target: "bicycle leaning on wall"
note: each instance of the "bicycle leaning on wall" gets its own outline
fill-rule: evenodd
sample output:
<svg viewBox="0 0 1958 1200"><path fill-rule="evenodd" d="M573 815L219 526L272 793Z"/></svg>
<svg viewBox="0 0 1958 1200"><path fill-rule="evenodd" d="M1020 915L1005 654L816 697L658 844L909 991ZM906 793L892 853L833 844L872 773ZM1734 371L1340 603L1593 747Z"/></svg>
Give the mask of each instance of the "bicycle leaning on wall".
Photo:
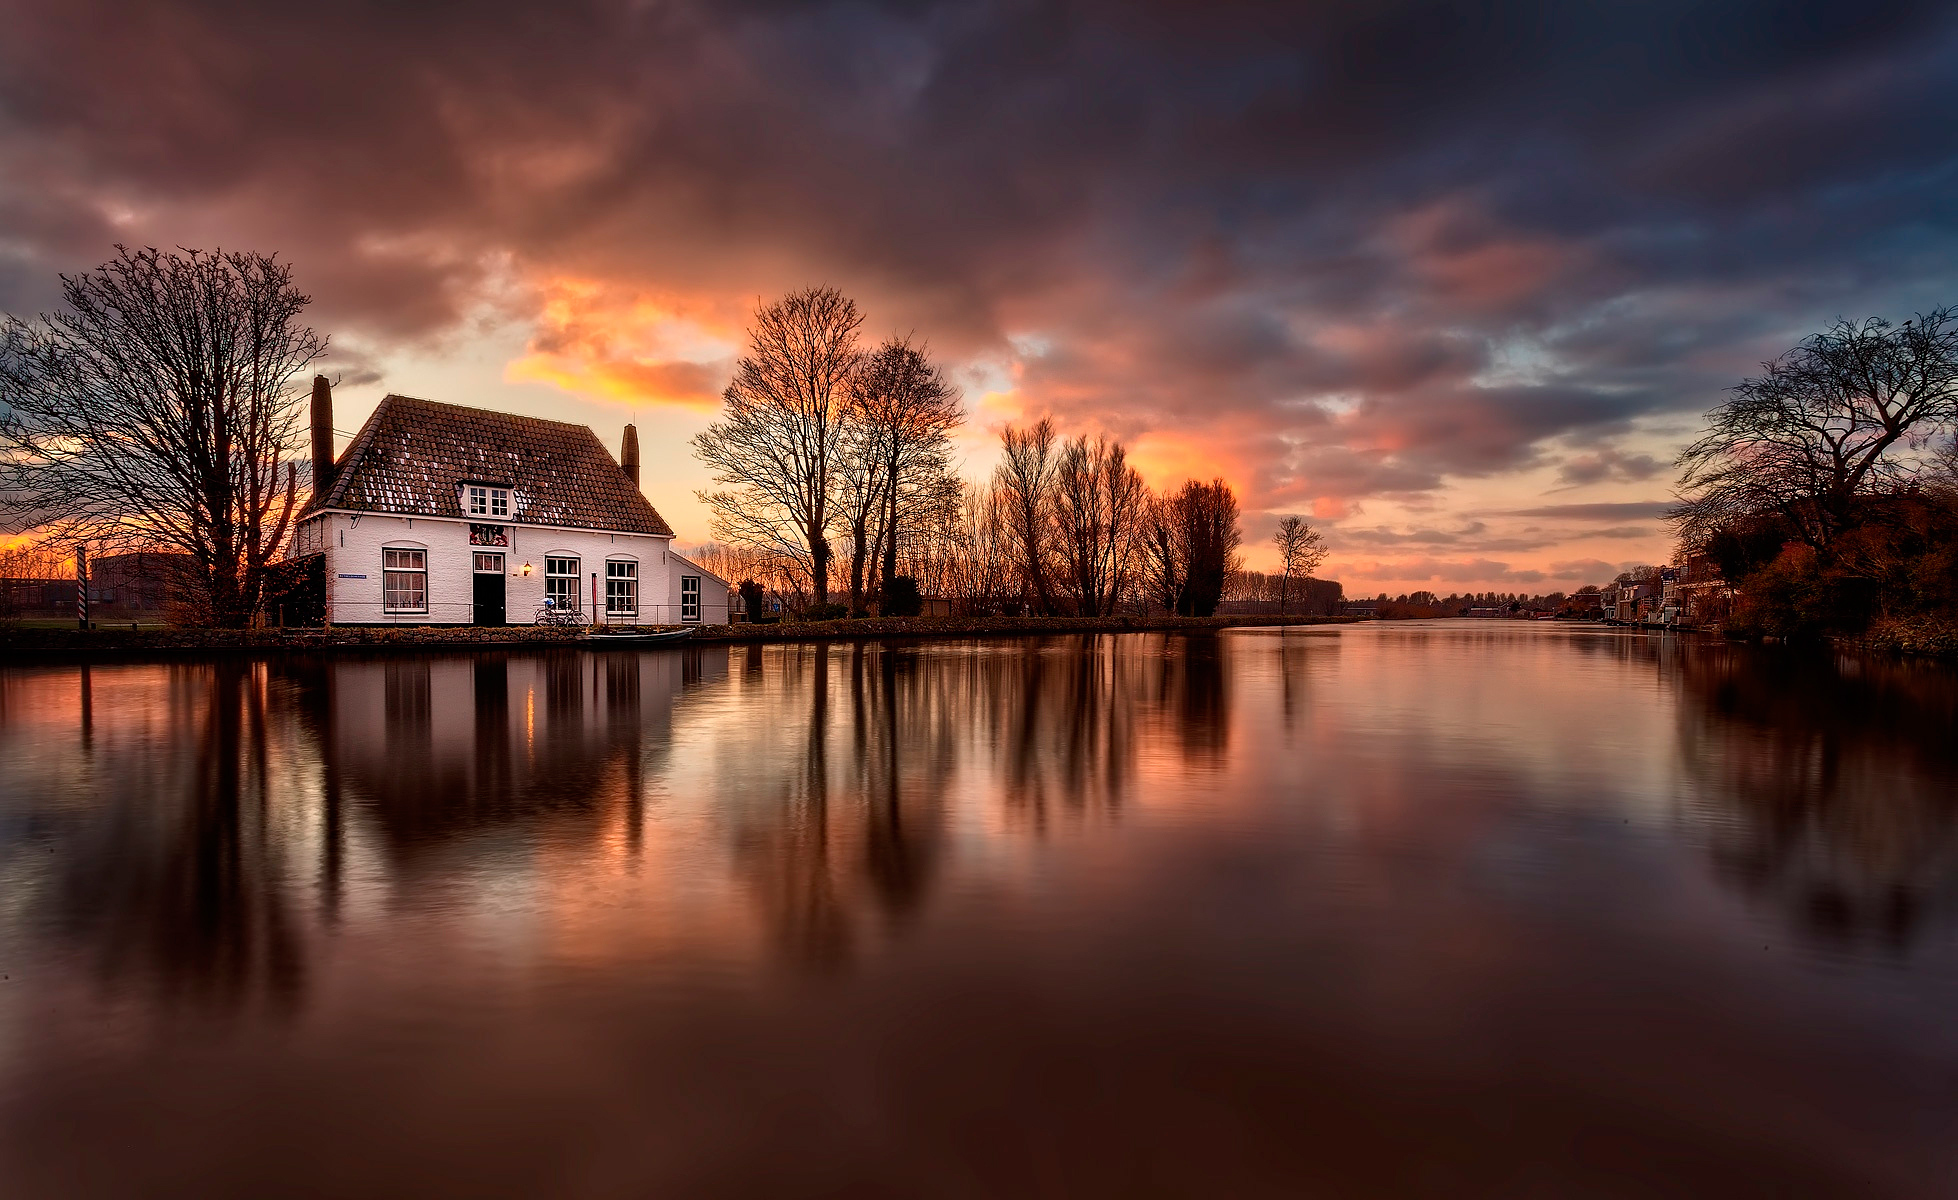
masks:
<svg viewBox="0 0 1958 1200"><path fill-rule="evenodd" d="M582 628L585 622L577 607L572 605L558 605L553 598L547 597L537 609L534 624L538 626L552 627Z"/></svg>

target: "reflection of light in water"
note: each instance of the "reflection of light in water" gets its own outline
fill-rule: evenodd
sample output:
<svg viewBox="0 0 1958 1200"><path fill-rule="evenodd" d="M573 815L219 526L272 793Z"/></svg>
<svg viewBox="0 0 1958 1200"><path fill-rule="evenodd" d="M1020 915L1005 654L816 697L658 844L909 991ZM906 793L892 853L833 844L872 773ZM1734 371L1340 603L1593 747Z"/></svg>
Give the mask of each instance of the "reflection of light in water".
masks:
<svg viewBox="0 0 1958 1200"><path fill-rule="evenodd" d="M16 983L0 993L0 1139L65 1173L102 1137L148 1138L208 1172L317 1171L345 1139L289 1135L303 1127L388 1138L409 1186L519 1174L582 1154L633 1191L688 1191L634 1174L667 1163L692 1181L785 1153L880 1162L895 1145L927 1166L964 1161L972 1111L992 1112L986 1148L1031 1146L1080 1180L1140 1154L1187 1193L1313 1190L1210 1176L1241 1163L1298 1181L1331 1160L1373 1185L1385 1165L1412 1160L1480 1182L1613 1129L1612 1171L1650 1147L1727 1164L1762 1192L1885 1190L1787 1183L1796 1174L1876 1162L1949 1163L1930 1097L1958 1063L1947 1029L1953 952L1935 885L1954 874L1954 679L1875 666L1855 675L1779 655L1464 622L1281 636L1002 639L959 644L441 655L391 663L295 660L228 676L213 666L95 668L95 750L75 746L76 673L0 669L0 933ZM1764 935L1815 915L1853 934L1894 911L1916 975L1848 940L1825 974ZM230 1017L222 1038L186 1038L170 1007L188 1002ZM1540 1168L1548 1191L1594 1195L1605 1187L1562 1158ZM157 1189L140 1151L104 1163L121 1194ZM1098 1106L1099 1142L1063 1145L1046 1133ZM662 1145L632 1137L657 1110L687 1117ZM795 978L777 965L853 974L846 984ZM1418 1193L1337 1179L1319 1191ZM506 699L525 692L522 757ZM222 1175L240 1195L281 1189Z"/></svg>

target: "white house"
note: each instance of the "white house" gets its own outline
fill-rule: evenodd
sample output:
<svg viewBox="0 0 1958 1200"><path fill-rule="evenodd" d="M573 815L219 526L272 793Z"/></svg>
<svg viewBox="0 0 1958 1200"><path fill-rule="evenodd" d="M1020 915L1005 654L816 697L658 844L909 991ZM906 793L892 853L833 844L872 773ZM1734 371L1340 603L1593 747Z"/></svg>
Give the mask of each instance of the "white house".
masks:
<svg viewBox="0 0 1958 1200"><path fill-rule="evenodd" d="M290 556L324 555L325 617L332 624L496 625L533 623L547 604L612 624L725 624L729 614L729 584L672 551L673 531L640 492L636 429L627 424L618 463L588 427L393 395L385 397L336 463L331 460L331 390L323 377L315 379L312 408L314 464L331 463L296 527Z"/></svg>

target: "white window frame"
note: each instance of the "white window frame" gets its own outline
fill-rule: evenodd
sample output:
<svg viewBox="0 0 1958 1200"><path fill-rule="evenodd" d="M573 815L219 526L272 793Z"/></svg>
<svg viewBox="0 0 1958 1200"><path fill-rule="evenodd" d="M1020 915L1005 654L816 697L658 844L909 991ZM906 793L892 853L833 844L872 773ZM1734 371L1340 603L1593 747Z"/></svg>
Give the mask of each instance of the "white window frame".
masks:
<svg viewBox="0 0 1958 1200"><path fill-rule="evenodd" d="M487 484L464 483L466 511L468 515L486 517L495 520L507 520L511 514L511 489L494 487Z"/></svg>
<svg viewBox="0 0 1958 1200"><path fill-rule="evenodd" d="M545 595L547 600L558 600L560 591L567 600L569 609L574 612L581 611L581 580L582 562L579 556L566 553L552 553L545 556ZM562 603L554 603L553 608L561 610L567 606ZM562 568L568 564L568 570L554 568Z"/></svg>
<svg viewBox="0 0 1958 1200"><path fill-rule="evenodd" d="M505 573L506 555L500 551L485 551L477 550L472 552L472 574L482 574L501 575Z"/></svg>
<svg viewBox="0 0 1958 1200"><path fill-rule="evenodd" d="M702 581L700 576L682 575L680 579L681 589L681 622L699 622L701 618L701 609Z"/></svg>
<svg viewBox="0 0 1958 1200"><path fill-rule="evenodd" d="M615 558L606 560L605 583L605 612L607 617L622 616L638 617L639 579L637 560Z"/></svg>
<svg viewBox="0 0 1958 1200"><path fill-rule="evenodd" d="M427 548L418 546L388 546L382 548L383 557L382 572L382 607L384 614L425 615L429 612L428 596ZM402 606L391 603L391 594L396 578L408 583L418 581L420 606Z"/></svg>

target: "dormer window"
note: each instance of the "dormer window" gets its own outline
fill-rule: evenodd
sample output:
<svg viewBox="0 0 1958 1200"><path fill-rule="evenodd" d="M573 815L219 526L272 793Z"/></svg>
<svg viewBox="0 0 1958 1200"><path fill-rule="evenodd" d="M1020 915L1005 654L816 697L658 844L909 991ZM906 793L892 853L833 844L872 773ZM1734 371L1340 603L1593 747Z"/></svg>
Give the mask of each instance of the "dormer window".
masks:
<svg viewBox="0 0 1958 1200"><path fill-rule="evenodd" d="M466 488L468 514L472 516L485 516L493 518L508 518L510 514L510 493L508 489L470 483Z"/></svg>

